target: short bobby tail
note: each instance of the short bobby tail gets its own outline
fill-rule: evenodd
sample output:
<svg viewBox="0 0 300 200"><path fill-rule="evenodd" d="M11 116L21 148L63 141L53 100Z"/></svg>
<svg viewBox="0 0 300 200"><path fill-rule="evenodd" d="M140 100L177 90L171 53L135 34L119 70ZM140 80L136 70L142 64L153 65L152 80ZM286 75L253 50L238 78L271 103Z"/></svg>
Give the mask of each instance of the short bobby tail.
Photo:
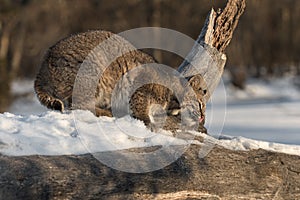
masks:
<svg viewBox="0 0 300 200"><path fill-rule="evenodd" d="M47 89L45 85L42 80L42 78L39 73L34 83L34 88L38 98L41 104L45 106L50 109L54 110L58 110L62 112L64 111L64 105L62 101L61 100L54 97L50 94L48 93L51 91L47 91Z"/></svg>

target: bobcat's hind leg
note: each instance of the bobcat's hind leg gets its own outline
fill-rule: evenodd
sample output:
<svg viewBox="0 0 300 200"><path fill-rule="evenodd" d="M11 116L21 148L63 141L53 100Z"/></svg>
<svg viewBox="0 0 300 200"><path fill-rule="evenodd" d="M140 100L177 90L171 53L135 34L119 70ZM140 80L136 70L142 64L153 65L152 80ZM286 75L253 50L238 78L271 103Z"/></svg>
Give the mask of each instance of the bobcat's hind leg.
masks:
<svg viewBox="0 0 300 200"><path fill-rule="evenodd" d="M65 108L64 104L60 99L56 98L55 98L51 96L46 93L40 93L37 95L39 100L41 103L41 104L45 105L48 109L57 110L61 112L64 112Z"/></svg>

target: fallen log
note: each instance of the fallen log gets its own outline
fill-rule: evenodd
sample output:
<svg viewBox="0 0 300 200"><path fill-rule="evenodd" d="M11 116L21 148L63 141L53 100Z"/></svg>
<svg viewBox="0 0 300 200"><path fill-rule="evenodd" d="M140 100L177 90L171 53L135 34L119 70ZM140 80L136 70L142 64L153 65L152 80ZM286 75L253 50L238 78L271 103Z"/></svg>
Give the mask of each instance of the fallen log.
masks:
<svg viewBox="0 0 300 200"><path fill-rule="evenodd" d="M128 173L119 171L106 166L97 160L92 155L64 156L32 156L16 157L0 156L0 199L72 199L169 199L300 199L300 157L296 156L262 150L240 151L233 151L217 146L205 157L200 159L197 154L201 149L201 145L192 145L177 161L162 169L147 173ZM109 156L111 152L104 152L102 156Z"/></svg>

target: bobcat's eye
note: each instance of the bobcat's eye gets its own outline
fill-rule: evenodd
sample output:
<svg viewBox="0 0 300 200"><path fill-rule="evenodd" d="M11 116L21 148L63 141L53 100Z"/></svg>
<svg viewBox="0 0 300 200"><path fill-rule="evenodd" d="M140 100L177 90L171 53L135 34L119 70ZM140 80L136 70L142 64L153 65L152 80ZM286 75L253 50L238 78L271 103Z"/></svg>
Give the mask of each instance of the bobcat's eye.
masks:
<svg viewBox="0 0 300 200"><path fill-rule="evenodd" d="M203 89L204 96L207 92L207 90L206 89L204 91Z"/></svg>

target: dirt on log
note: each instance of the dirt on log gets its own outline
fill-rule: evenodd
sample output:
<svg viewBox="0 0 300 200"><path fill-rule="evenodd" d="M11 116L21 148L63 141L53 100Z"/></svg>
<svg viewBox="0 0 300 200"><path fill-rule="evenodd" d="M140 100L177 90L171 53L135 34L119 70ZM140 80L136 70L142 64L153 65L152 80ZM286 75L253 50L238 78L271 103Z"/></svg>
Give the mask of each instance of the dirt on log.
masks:
<svg viewBox="0 0 300 200"><path fill-rule="evenodd" d="M53 156L32 156L16 157L0 156L0 199L84 199L209 199L300 199L300 157L296 156L260 150L242 151L234 151L215 146L205 158L198 157L201 145L192 145L177 161L162 169L147 173L138 174L122 172L105 166L91 155Z"/></svg>

